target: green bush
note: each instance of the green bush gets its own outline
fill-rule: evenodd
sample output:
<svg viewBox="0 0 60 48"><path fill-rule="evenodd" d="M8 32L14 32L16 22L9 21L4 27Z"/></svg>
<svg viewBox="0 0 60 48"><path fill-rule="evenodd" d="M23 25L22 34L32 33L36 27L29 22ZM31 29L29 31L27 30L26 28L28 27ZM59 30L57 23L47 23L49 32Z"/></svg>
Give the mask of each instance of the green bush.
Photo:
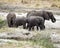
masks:
<svg viewBox="0 0 60 48"><path fill-rule="evenodd" d="M37 45L42 46L46 48L54 48L52 41L50 40L50 36L46 34L48 36L45 36L45 34L40 34L42 33L38 34L37 34L34 39L31 40L32 43L33 41L33 45Z"/></svg>
<svg viewBox="0 0 60 48"><path fill-rule="evenodd" d="M4 26L6 23L4 20L0 19L0 28Z"/></svg>
<svg viewBox="0 0 60 48"><path fill-rule="evenodd" d="M33 40L33 42L32 40L33 44L39 45L44 47L47 48L54 48L53 43L49 40L51 39L46 38L42 38L42 39Z"/></svg>

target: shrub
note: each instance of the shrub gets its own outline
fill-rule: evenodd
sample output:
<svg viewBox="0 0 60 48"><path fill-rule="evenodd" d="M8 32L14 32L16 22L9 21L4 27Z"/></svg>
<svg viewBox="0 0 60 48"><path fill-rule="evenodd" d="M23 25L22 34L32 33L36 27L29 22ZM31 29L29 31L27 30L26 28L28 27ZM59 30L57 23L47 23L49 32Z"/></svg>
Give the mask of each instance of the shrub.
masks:
<svg viewBox="0 0 60 48"><path fill-rule="evenodd" d="M0 19L0 28L4 26L6 23L4 20Z"/></svg>
<svg viewBox="0 0 60 48"><path fill-rule="evenodd" d="M52 4L51 7L59 7L55 4Z"/></svg>
<svg viewBox="0 0 60 48"><path fill-rule="evenodd" d="M39 46L42 46L46 48L54 48L52 41L50 40L50 36L48 35L47 34L45 35L45 34L41 34L41 33L36 35L35 38L31 40L33 42L33 45L39 45ZM47 35L47 36L46 35Z"/></svg>
<svg viewBox="0 0 60 48"><path fill-rule="evenodd" d="M36 6L39 6L39 4L36 4Z"/></svg>

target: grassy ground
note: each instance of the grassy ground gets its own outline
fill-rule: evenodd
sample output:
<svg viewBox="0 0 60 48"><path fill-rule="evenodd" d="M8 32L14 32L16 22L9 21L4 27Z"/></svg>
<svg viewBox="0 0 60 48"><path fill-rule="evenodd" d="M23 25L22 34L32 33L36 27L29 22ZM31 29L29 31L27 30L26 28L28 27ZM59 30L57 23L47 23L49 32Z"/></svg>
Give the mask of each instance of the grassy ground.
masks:
<svg viewBox="0 0 60 48"><path fill-rule="evenodd" d="M38 30L40 31L36 31L36 30L32 32L36 33L35 39L29 40L22 40L24 41L20 40L13 40L18 42L8 42L4 44L2 44L1 43L0 48L14 48L12 47L17 48L36 48L34 47L39 48L54 48L53 45L53 44L50 39L49 35L51 35L49 34L55 32L59 33L60 31L59 29L46 29L42 31ZM20 29L16 28L14 28L4 27L0 29L0 32L15 32L16 29L18 30L22 30L22 28L18 28ZM13 41L12 39L11 41Z"/></svg>
<svg viewBox="0 0 60 48"><path fill-rule="evenodd" d="M52 43L48 40L47 39L43 39L39 41L24 41L12 42L8 42L4 44L2 44L1 43L0 48L14 48L12 47L17 48L54 48Z"/></svg>
<svg viewBox="0 0 60 48"><path fill-rule="evenodd" d="M17 48L54 48L53 45L53 44L50 40L48 33L49 35L49 33L45 31L32 31L38 34L35 36L35 39L29 40L19 41L21 40L15 40L18 42L14 43L16 42L8 42L4 44L2 44L1 43L0 48L14 48L12 47ZM2 30L0 28L0 31L4 32L2 31L4 30L5 33L5 31L9 31L10 32L11 31L12 33L13 30L9 28L9 30L4 29L2 29ZM46 34L48 37L45 38ZM13 41L12 39L11 41ZM43 33L44 32L46 33Z"/></svg>

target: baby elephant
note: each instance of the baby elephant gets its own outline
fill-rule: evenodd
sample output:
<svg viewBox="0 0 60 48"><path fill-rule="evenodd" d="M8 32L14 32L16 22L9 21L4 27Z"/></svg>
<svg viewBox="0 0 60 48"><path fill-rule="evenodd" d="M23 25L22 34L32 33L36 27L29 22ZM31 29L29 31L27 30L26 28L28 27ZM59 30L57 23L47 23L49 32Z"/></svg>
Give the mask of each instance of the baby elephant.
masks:
<svg viewBox="0 0 60 48"><path fill-rule="evenodd" d="M24 30L26 27L26 17L22 17L20 18L16 18L14 22L14 26L17 27L23 25Z"/></svg>
<svg viewBox="0 0 60 48"><path fill-rule="evenodd" d="M31 28L34 28L34 26L37 26L37 30L39 26L40 28L40 30L44 30L45 28L44 22L44 18L43 17L35 16L30 16L30 18L29 16L27 20L28 26L30 32Z"/></svg>

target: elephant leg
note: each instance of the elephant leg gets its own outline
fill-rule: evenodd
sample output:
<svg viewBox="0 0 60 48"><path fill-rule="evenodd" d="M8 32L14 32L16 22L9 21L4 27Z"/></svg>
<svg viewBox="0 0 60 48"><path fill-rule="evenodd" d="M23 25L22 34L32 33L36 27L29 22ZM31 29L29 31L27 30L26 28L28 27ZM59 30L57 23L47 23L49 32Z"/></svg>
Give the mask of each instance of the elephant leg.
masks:
<svg viewBox="0 0 60 48"><path fill-rule="evenodd" d="M13 24L15 25L13 26L17 28L19 26L17 24Z"/></svg>
<svg viewBox="0 0 60 48"><path fill-rule="evenodd" d="M32 24L27 24L30 26L28 27L29 29L30 32L32 27L31 25Z"/></svg>
<svg viewBox="0 0 60 48"><path fill-rule="evenodd" d="M43 30L42 26L40 26L40 30Z"/></svg>
<svg viewBox="0 0 60 48"><path fill-rule="evenodd" d="M8 26L11 27L11 24L9 20L8 22Z"/></svg>
<svg viewBox="0 0 60 48"><path fill-rule="evenodd" d="M31 27L29 27L29 31L31 31Z"/></svg>
<svg viewBox="0 0 60 48"><path fill-rule="evenodd" d="M45 26L44 24L44 28L45 30Z"/></svg>
<svg viewBox="0 0 60 48"><path fill-rule="evenodd" d="M28 29L29 28L29 24L28 23L26 28Z"/></svg>
<svg viewBox="0 0 60 48"><path fill-rule="evenodd" d="M38 26L37 25L37 30L39 30Z"/></svg>
<svg viewBox="0 0 60 48"><path fill-rule="evenodd" d="M41 22L40 25L40 30L44 30L45 28L45 24L44 26L45 21L45 20Z"/></svg>
<svg viewBox="0 0 60 48"><path fill-rule="evenodd" d="M41 25L44 31L45 28L45 25L44 24Z"/></svg>
<svg viewBox="0 0 60 48"><path fill-rule="evenodd" d="M13 27L17 27L17 25L13 24Z"/></svg>
<svg viewBox="0 0 60 48"><path fill-rule="evenodd" d="M44 30L45 28L45 26L41 25L40 26L40 30Z"/></svg>
<svg viewBox="0 0 60 48"><path fill-rule="evenodd" d="M26 24L23 24L23 29L26 29Z"/></svg>
<svg viewBox="0 0 60 48"><path fill-rule="evenodd" d="M34 27L32 27L32 30L34 30Z"/></svg>
<svg viewBox="0 0 60 48"><path fill-rule="evenodd" d="M13 27L15 27L15 20L13 20Z"/></svg>
<svg viewBox="0 0 60 48"><path fill-rule="evenodd" d="M8 26L11 27L11 26L8 22Z"/></svg>
<svg viewBox="0 0 60 48"><path fill-rule="evenodd" d="M9 22L10 26L13 27L13 20L12 18Z"/></svg>

